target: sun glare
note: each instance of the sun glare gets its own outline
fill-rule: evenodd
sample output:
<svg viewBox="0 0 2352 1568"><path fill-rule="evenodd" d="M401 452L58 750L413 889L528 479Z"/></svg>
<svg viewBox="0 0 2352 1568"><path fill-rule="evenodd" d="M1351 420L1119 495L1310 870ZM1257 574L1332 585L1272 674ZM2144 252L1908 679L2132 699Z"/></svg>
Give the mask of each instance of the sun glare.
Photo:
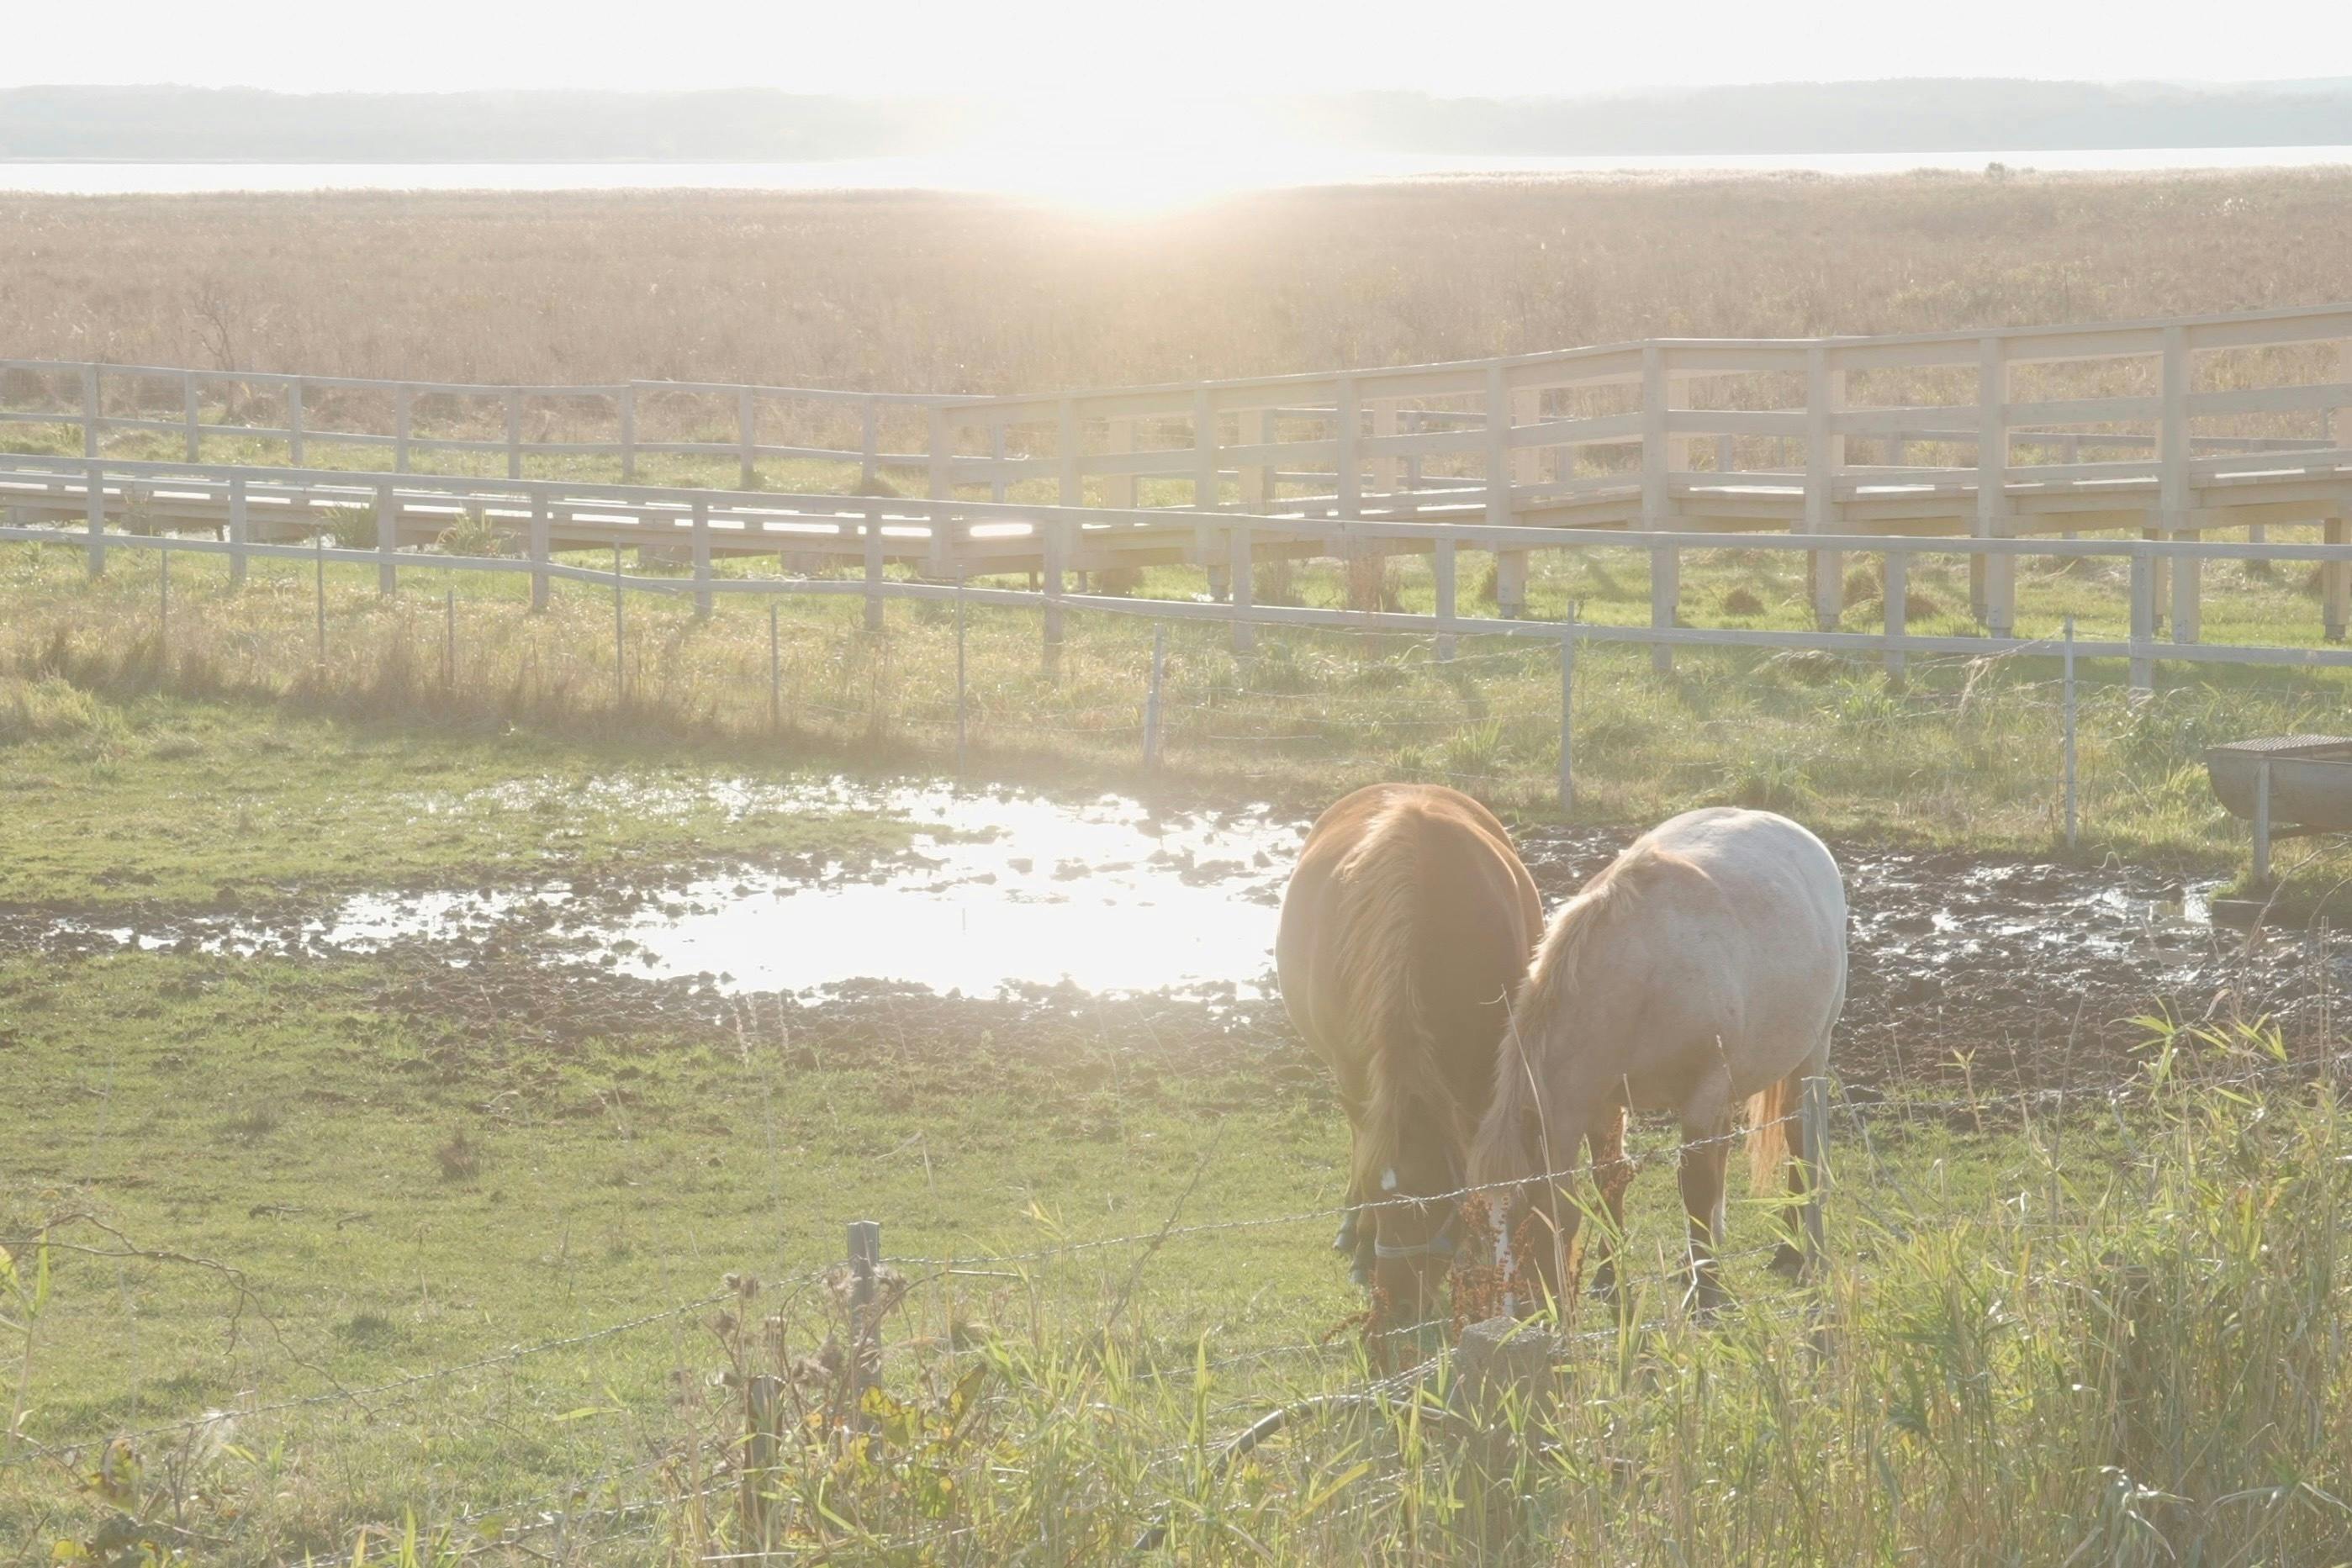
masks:
<svg viewBox="0 0 2352 1568"><path fill-rule="evenodd" d="M1040 100L1003 127L941 160L956 187L1011 193L1109 216L1152 216L1207 202L1239 191L1340 176L1339 161L1285 137L1245 105L1219 100L1118 99L1087 93Z"/></svg>

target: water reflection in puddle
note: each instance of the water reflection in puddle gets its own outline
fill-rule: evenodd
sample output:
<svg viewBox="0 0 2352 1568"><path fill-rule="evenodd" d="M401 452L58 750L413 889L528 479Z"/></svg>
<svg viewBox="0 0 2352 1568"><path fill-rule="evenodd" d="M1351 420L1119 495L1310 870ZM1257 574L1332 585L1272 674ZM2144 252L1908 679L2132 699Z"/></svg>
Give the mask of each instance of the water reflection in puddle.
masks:
<svg viewBox="0 0 2352 1568"><path fill-rule="evenodd" d="M356 896L301 931L301 945L364 951L395 940L494 941L502 931L542 934L561 952L647 979L712 977L723 989L804 992L854 979L895 980L982 996L1007 985L1069 983L1092 993L1212 988L1252 997L1271 991L1270 956L1282 883L1304 838L1306 822L1257 806L1209 813L1160 813L1122 796L1072 802L1007 791L960 795L940 787L864 788L837 781L768 808L879 812L915 824L913 852L856 869L742 870L658 887L585 889L560 880L516 890Z"/></svg>

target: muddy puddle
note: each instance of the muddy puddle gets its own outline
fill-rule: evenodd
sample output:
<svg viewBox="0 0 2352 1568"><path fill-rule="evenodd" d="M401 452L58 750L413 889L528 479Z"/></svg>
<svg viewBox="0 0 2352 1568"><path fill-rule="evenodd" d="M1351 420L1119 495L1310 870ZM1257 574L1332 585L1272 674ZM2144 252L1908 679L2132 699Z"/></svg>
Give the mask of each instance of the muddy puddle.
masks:
<svg viewBox="0 0 2352 1568"><path fill-rule="evenodd" d="M912 848L864 863L739 869L654 885L551 879L515 886L363 894L305 913L262 917L186 913L121 925L29 911L0 912L0 942L69 953L132 946L240 955L400 952L436 966L520 965L587 982L599 973L720 997L778 993L813 1002L874 982L979 998L1066 986L1097 995L1171 994L1265 1007L1275 996L1270 957L1281 887L1310 819L1264 805L1197 812L1159 810L1118 795L1063 799L1010 789L967 793L931 784L877 787L838 781L760 799L757 810L855 810L886 814L913 824ZM2299 933L2248 939L2207 922L2209 887L2140 871L1839 842L1853 914L1851 982L1841 1051L1851 1069L1874 1060L1898 1070L1963 1050L2024 1055L2132 1044L2145 1032L2128 1020L2157 1009L2311 1019L2352 984L2342 944L2325 956ZM1549 905L1556 905L1623 846L1630 831L1537 828L1518 835Z"/></svg>

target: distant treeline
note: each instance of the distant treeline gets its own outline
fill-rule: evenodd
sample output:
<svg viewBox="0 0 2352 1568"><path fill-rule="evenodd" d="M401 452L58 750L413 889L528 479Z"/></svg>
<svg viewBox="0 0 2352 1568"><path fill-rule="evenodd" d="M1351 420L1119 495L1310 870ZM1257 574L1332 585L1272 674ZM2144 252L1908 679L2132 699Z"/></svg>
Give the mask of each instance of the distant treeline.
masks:
<svg viewBox="0 0 2352 1568"><path fill-rule="evenodd" d="M1979 151L2352 144L2352 78L2209 87L1979 79L1926 79L1659 89L1579 98L1451 99L1397 92L1307 95L1246 101L1250 114L1309 141L1391 152L1511 155ZM983 98L866 99L746 89L679 92L544 91L301 95L238 89L55 86L0 90L0 159L292 162L799 161L943 151L985 132L1005 112Z"/></svg>

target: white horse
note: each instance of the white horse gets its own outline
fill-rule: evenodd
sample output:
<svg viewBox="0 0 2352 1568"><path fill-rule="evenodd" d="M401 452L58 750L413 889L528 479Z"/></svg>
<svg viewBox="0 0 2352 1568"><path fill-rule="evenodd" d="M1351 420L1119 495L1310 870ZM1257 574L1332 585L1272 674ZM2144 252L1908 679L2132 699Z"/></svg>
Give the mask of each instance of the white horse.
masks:
<svg viewBox="0 0 2352 1568"><path fill-rule="evenodd" d="M1822 1252L1820 1191L1827 1107L1824 1071L1844 992L1846 907L1839 868L1825 846L1801 825L1770 812L1717 808L1681 814L1643 835L1555 915L1518 995L1496 1064L1496 1090L1474 1146L1474 1181L1533 1186L1538 1174L1564 1171L1588 1138L1596 1149L1620 1141L1628 1109L1675 1112L1681 1121L1680 1186L1689 1218L1693 1299L1705 1311L1721 1301L1713 1254L1722 1242L1726 1168L1736 1107L1748 1102L1750 1166L1759 1191L1789 1163L1788 1234L1773 1261L1780 1272L1809 1272ZM1557 1293L1568 1279L1578 1211L1553 1183L1497 1207L1496 1232L1507 1279L1513 1243L1537 1265L1541 1287ZM1621 1224L1626 1166L1594 1169L1612 1229ZM1549 1232L1523 1223L1531 1211Z"/></svg>

